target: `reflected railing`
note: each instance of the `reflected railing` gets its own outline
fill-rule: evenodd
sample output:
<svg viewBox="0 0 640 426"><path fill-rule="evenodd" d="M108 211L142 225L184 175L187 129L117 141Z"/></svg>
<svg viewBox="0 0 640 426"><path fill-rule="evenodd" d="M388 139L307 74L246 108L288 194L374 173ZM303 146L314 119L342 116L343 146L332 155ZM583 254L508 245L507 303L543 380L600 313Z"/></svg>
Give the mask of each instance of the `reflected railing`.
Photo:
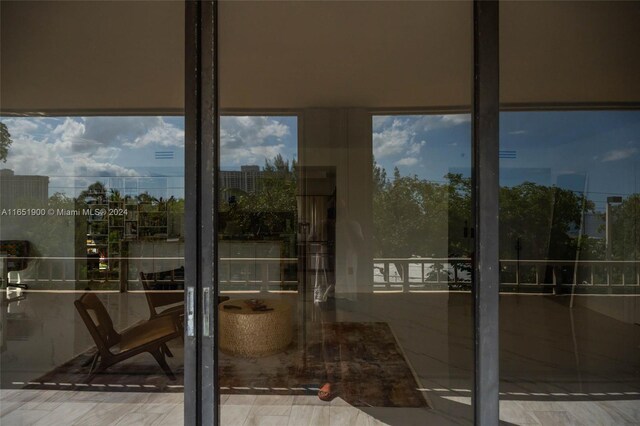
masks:
<svg viewBox="0 0 640 426"><path fill-rule="evenodd" d="M614 294L637 293L640 286L640 261L602 260L572 260L522 259L500 259L500 292L507 292L568 294L573 293L598 294ZM374 291L385 292L442 291L470 291L471 285L472 258L421 258L374 258Z"/></svg>
<svg viewBox="0 0 640 426"><path fill-rule="evenodd" d="M564 294L574 293L595 294L637 294L640 287L640 261L628 260L586 260L500 259L500 288L502 292ZM119 265L118 277L114 278L113 270L105 273L103 278L79 278L78 272L87 262L87 257L1 257L2 262L25 260L28 266L24 270L12 271L2 267L3 275L1 285L24 285L30 290L93 290L123 292L143 292L138 277L138 272L153 273L174 270L184 263L184 257L114 257L100 260L106 263ZM471 291L472 258L457 257L453 258L411 257L407 258L373 258L373 292L412 292ZM297 292L300 278L297 272L300 264L298 258L256 257L219 258L219 284L222 292ZM177 278L172 274L157 291L182 291L184 287L184 275Z"/></svg>

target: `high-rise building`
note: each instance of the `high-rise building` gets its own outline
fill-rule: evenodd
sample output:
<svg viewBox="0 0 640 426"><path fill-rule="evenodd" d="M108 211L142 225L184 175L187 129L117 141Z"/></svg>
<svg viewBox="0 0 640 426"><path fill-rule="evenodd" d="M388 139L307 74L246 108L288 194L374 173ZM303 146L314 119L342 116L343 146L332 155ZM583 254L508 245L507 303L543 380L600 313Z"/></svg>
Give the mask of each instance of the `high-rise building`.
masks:
<svg viewBox="0 0 640 426"><path fill-rule="evenodd" d="M27 175L16 175L11 169L2 169L0 172L0 208L5 209L25 208L46 205L48 197L49 176Z"/></svg>

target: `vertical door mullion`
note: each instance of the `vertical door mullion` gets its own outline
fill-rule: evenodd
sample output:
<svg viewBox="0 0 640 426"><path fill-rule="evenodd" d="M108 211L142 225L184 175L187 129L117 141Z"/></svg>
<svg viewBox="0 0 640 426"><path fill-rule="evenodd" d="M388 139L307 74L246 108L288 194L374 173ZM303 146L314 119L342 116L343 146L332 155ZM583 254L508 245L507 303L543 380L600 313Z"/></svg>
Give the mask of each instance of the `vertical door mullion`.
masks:
<svg viewBox="0 0 640 426"><path fill-rule="evenodd" d="M473 7L474 60L472 123L473 177L473 198L475 230L474 267L474 298L475 374L473 400L475 425L497 425L499 421L499 306L499 223L498 219L499 203L499 50L498 40L499 20L497 0L474 0Z"/></svg>
<svg viewBox="0 0 640 426"><path fill-rule="evenodd" d="M217 229L215 222L217 208L218 158L217 154L218 134L217 82L216 13L217 1L200 1L201 12L200 53L200 84L201 88L200 105L200 125L202 137L199 166L201 171L200 234L201 299L200 355L201 407L202 425L218 425L219 421L218 417L217 366L217 306L216 302L218 290L217 281Z"/></svg>
<svg viewBox="0 0 640 426"><path fill-rule="evenodd" d="M187 0L185 6L185 141L185 298L186 302L185 325L185 372L184 415L185 425L218 425L217 368L217 354L215 350L217 334L216 300L217 296L217 261L215 215L217 187L217 154L218 129L216 67L216 2L212 0L203 1ZM194 324L189 323L189 313L193 309Z"/></svg>
<svg viewBox="0 0 640 426"><path fill-rule="evenodd" d="M197 166L201 141L199 127L199 101L200 93L198 81L200 40L199 7L197 1L185 1L185 172L185 277L184 362L184 426L192 426L200 424L199 408L200 404L199 374L198 327L199 306L198 295L200 291L198 226L199 218L199 167Z"/></svg>

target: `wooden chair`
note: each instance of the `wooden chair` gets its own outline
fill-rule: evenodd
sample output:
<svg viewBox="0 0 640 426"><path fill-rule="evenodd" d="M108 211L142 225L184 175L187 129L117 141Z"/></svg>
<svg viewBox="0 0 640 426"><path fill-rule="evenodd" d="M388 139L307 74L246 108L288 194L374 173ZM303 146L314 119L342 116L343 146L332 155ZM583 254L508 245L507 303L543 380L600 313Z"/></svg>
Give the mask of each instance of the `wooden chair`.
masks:
<svg viewBox="0 0 640 426"><path fill-rule="evenodd" d="M139 275L140 281L144 290L150 313L150 319L166 316L169 316L175 319L179 319L184 312L184 291L176 292L165 291L152 287L152 282L155 282L156 275L151 273L147 274L140 272ZM218 304L229 299L227 296L218 296ZM181 322L175 321L180 326ZM169 281L170 286L173 281ZM175 287L178 288L177 284Z"/></svg>
<svg viewBox="0 0 640 426"><path fill-rule="evenodd" d="M114 328L113 323L105 307L98 297L92 293L86 293L74 302L74 303L97 347L97 352L93 360L90 370L90 378L113 365L144 352L150 353L171 380L175 380L175 376L168 365L165 359L166 342L182 335L180 333L171 317L167 316L151 319L119 333ZM99 364L94 372L94 368L99 358Z"/></svg>

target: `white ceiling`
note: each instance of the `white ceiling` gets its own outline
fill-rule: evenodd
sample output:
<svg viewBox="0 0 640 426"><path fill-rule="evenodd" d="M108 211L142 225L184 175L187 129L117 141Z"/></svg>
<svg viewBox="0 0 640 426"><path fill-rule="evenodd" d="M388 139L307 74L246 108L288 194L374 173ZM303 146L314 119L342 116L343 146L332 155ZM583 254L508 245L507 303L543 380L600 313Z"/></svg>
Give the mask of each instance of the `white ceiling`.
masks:
<svg viewBox="0 0 640 426"><path fill-rule="evenodd" d="M292 109L304 107L356 106L379 108L434 108L468 106L471 96L472 11L470 2L398 1L369 2L289 1L227 2L220 3L219 54L221 107L228 109ZM0 107L4 112L59 113L180 113L184 100L184 6L182 2L97 1L91 2L0 2ZM501 2L501 102L512 104L621 103L640 101L640 2Z"/></svg>

